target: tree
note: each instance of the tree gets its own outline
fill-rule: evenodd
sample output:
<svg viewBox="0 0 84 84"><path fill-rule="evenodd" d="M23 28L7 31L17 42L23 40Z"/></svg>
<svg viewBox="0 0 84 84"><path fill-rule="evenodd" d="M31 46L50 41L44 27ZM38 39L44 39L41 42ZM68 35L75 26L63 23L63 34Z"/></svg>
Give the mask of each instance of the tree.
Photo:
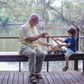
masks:
<svg viewBox="0 0 84 84"><path fill-rule="evenodd" d="M66 9L66 11L63 10L63 8L60 10L64 11L62 12L58 11L55 7L51 6L50 2L48 2L48 7L49 7L61 16L62 20L68 24L70 24L74 26L75 28L80 30L80 35L84 36L84 27L83 29L84 25L82 24L81 26L81 22L84 22L83 19L84 16L83 11L80 10L83 10L84 6L84 3L83 5L84 2L78 1L80 0L78 0L75 2L73 2L69 0L70 1L66 0L64 3L64 9ZM84 51L84 44L83 46L84 41L82 41L81 44L82 44L80 48L81 48L82 51ZM67 16L70 16L68 17L67 18L65 14L67 14ZM64 12L66 13L64 14L62 13ZM75 3L75 4L74 5L74 3ZM71 15L72 15L72 16L71 17Z"/></svg>

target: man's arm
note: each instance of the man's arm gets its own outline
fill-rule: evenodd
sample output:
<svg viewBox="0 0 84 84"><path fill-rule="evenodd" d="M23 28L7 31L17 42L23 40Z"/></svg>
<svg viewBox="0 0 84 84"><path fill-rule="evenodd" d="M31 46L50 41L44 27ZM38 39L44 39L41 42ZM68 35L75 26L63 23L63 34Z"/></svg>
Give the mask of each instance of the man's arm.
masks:
<svg viewBox="0 0 84 84"><path fill-rule="evenodd" d="M45 32L43 33L42 33L36 36L32 36L28 38L26 39L31 42L34 41L35 41L42 37L45 37L47 33Z"/></svg>

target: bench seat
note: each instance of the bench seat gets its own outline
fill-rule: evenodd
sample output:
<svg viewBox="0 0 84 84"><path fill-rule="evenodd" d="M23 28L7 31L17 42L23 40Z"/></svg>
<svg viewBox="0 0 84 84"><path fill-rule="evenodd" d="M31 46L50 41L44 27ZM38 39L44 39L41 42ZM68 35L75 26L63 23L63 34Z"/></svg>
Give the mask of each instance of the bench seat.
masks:
<svg viewBox="0 0 84 84"><path fill-rule="evenodd" d="M0 62L15 62L22 61L23 62L28 61L28 57L20 54L16 51L17 52L0 52ZM58 61L65 60L64 57L64 55L60 54L46 54L45 60L43 61ZM77 51L77 52L70 57L70 60L84 60L84 52Z"/></svg>

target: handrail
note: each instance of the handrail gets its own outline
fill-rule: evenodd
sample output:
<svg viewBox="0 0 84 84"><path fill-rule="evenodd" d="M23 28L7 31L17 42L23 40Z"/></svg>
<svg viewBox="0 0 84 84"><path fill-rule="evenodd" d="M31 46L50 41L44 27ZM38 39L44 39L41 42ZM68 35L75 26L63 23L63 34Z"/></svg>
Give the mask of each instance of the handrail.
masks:
<svg viewBox="0 0 84 84"><path fill-rule="evenodd" d="M78 37L84 39L84 36L80 36Z"/></svg>
<svg viewBox="0 0 84 84"><path fill-rule="evenodd" d="M0 39L18 39L20 37L0 37ZM50 37L57 38L67 38L69 36L52 36ZM78 36L78 38L80 38L84 39L84 36ZM44 37L41 38L51 38L48 36Z"/></svg>
<svg viewBox="0 0 84 84"><path fill-rule="evenodd" d="M0 37L0 39L18 39L20 37ZM52 36L50 37L57 38L67 38L69 36ZM83 38L84 40L84 36L78 36L78 38ZM48 36L44 37L42 38L51 38Z"/></svg>
<svg viewBox="0 0 84 84"><path fill-rule="evenodd" d="M0 39L18 39L20 37L0 37ZM69 36L52 36L50 37L57 38L67 38ZM51 38L48 36L44 37L42 38Z"/></svg>
<svg viewBox="0 0 84 84"><path fill-rule="evenodd" d="M18 39L20 37L0 37L0 39Z"/></svg>

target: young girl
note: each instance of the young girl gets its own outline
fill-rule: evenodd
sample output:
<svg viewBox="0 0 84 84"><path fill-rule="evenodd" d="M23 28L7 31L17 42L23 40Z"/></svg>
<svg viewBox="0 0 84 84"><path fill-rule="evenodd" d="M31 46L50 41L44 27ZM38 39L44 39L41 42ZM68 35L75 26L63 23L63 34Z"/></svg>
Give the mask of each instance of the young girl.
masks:
<svg viewBox="0 0 84 84"><path fill-rule="evenodd" d="M72 28L70 28L70 30L69 28L67 32L69 37L64 41L63 41L59 39L54 39L63 43L67 43L65 44L60 44L59 47L66 46L67 49L65 53L64 52L66 63L66 65L63 69L63 71L66 71L69 67L68 68L69 57L75 53L76 53L76 36L77 32L76 29Z"/></svg>

